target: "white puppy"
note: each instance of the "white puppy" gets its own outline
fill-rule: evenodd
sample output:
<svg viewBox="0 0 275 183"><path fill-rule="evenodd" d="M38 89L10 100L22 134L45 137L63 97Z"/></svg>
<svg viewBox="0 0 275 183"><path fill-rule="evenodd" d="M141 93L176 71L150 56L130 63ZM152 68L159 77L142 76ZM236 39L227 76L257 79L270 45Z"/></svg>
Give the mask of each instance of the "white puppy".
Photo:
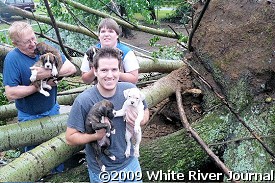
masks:
<svg viewBox="0 0 275 183"><path fill-rule="evenodd" d="M129 88L131 89L124 90L124 95L126 99L121 110L115 111L114 112L115 117L121 116L125 116L126 112L126 108L128 110L132 110L136 111L138 115L135 121L135 125L134 128L126 122L126 133L125 135L127 147L126 146L125 156L129 158L130 154L131 140L132 136L135 136L136 141L135 145L134 156L139 157L139 147L141 140L141 128L140 124L143 119L144 115L144 106L142 101L145 99L145 95L137 88Z"/></svg>

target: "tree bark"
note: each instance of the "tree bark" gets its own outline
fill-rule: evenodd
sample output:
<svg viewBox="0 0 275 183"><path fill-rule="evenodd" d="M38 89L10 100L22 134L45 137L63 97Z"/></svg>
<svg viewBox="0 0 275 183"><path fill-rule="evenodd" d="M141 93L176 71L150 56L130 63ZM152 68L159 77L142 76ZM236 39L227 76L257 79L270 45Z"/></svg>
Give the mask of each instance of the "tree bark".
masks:
<svg viewBox="0 0 275 183"><path fill-rule="evenodd" d="M69 93L79 92L75 94L62 95L57 97L57 100L60 105L72 105L74 101L74 99L79 95L77 94L83 91L87 88L91 86L88 85L87 86L81 87L74 89L66 91ZM4 105L0 106L0 120L3 120L13 118L17 116L17 110L14 103L6 105Z"/></svg>
<svg viewBox="0 0 275 183"><path fill-rule="evenodd" d="M58 136L44 143L30 151L24 153L19 157L10 163L0 168L0 182L29 182L29 181L33 182L37 181L52 170L53 167L55 167L66 160L75 153L81 150L84 146L70 146L66 144L65 139L65 133L63 133Z"/></svg>
<svg viewBox="0 0 275 183"><path fill-rule="evenodd" d="M63 114L61 115L55 115L55 116L40 118L42 119L31 120L27 122L18 123L1 126L0 127L0 137L1 141L0 146L0 152L6 150L15 149L19 147L29 146L32 145L36 145L46 141L58 135L66 130L66 122L68 118L68 114Z"/></svg>

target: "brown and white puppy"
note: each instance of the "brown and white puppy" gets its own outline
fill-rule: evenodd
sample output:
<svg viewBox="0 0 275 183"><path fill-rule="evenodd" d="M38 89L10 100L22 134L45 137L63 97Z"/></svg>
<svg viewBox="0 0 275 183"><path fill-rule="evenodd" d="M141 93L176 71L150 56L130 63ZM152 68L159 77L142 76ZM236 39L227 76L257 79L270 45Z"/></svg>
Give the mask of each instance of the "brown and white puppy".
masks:
<svg viewBox="0 0 275 183"><path fill-rule="evenodd" d="M89 65L91 69L94 65L93 60L96 54L96 52L101 48L92 47L91 48L87 50L86 54L87 56L87 60L89 61Z"/></svg>
<svg viewBox="0 0 275 183"><path fill-rule="evenodd" d="M89 144L94 148L95 152L95 157L98 164L101 170L101 171L105 171L105 164L104 166L100 159L100 154L103 153L111 159L114 160L117 158L112 154L111 154L108 148L110 145L110 141L109 137L111 133L113 134L115 133L115 129L113 128L111 120L112 120L114 116L113 111L114 107L112 103L110 101L106 100L102 100L94 105L90 110L87 116L85 123L86 133L92 134L97 132L95 131L103 128L106 129L106 136L96 142L94 141ZM106 123L104 119L105 119L106 116L108 118L110 123Z"/></svg>
<svg viewBox="0 0 275 183"><path fill-rule="evenodd" d="M52 71L52 76L58 76L58 73L63 64L62 62L62 58L60 52L55 48L43 42L39 42L41 43L36 44L36 49L33 51L37 54L38 54L42 55L47 53L51 53L56 56L57 59L56 60L54 67Z"/></svg>
<svg viewBox="0 0 275 183"><path fill-rule="evenodd" d="M57 70L53 72L54 69L56 69L55 65L56 65L57 60L56 56L51 53L46 53L48 54L41 55L40 58L33 66L38 67L42 67L46 69L47 70L52 70L52 75L56 74ZM31 71L30 81L32 82L32 85L36 86L39 90L40 93L46 96L48 96L50 95L49 92L48 92L43 89L46 89L51 90L52 88L51 86L47 84L47 81L51 78L47 78L42 80L37 80L37 70L33 69Z"/></svg>
<svg viewBox="0 0 275 183"><path fill-rule="evenodd" d="M141 128L140 124L143 119L144 115L144 106L142 101L145 99L145 95L137 88L129 88L131 89L124 90L124 96L126 99L121 109L117 111L114 111L115 118L116 117L121 116L125 116L126 112L126 110L131 110L136 111L138 115L135 121L135 123L134 127L133 127L127 123L126 124L126 135L125 135L127 147L126 146L125 156L128 157L130 156L131 139L134 135L136 141L135 146L134 152L134 156L139 157L139 146L141 141L142 135Z"/></svg>

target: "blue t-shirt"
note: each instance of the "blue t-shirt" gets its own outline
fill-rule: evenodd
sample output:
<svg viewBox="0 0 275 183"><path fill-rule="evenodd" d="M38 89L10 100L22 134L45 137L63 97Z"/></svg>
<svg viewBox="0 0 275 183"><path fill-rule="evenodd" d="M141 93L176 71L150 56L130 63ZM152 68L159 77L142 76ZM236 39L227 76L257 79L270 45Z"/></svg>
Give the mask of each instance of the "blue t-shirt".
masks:
<svg viewBox="0 0 275 183"><path fill-rule="evenodd" d="M116 48L120 49L123 53L122 60L124 60L124 58L127 54L130 50L131 52L131 49L127 46L123 44L118 42ZM96 46L97 48L101 48L101 44L99 42Z"/></svg>
<svg viewBox="0 0 275 183"><path fill-rule="evenodd" d="M38 61L40 55L37 55L33 58L28 56L24 54L17 48L15 48L7 54L4 61L3 80L4 86L8 86L12 87L16 86L21 85L29 86L31 83L30 79L31 73L30 67L32 67L36 61ZM15 100L15 104L17 109L21 111L31 115L40 114L45 112L49 110L55 105L56 101L57 92L57 88L55 85L51 90L47 90L51 96L47 97L40 93L36 92L30 95L20 99ZM63 63L66 57L62 56Z"/></svg>
<svg viewBox="0 0 275 183"><path fill-rule="evenodd" d="M75 100L71 110L69 116L67 123L68 127L72 128L84 133L85 131L85 123L87 115L89 111L94 104L104 99L111 101L114 105L114 109L117 110L121 109L125 100L126 100L123 93L125 89L136 87L134 84L126 82L119 82L117 86L115 94L111 97L106 98L101 95L98 90L96 86L91 87L80 94ZM133 158L133 146L131 149L131 156L127 158L125 157L126 143L125 137L126 127L126 122L124 122L123 117L117 117L112 120L112 122L115 130L115 134L111 134L110 139L110 145L109 149L112 154L116 156L116 160L112 160L108 157L102 154L100 158L102 162L106 167L106 171L118 171L126 167L130 163ZM86 153L86 157L89 169L96 173L100 173L100 169L95 159L95 153L93 148L87 143L85 149ZM143 101L145 108L147 108L147 102Z"/></svg>

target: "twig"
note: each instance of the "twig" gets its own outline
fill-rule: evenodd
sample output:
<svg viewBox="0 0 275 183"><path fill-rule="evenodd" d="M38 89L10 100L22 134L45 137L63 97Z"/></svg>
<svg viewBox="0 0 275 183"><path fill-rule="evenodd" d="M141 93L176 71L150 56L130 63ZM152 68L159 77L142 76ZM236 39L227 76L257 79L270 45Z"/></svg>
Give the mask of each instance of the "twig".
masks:
<svg viewBox="0 0 275 183"><path fill-rule="evenodd" d="M97 34L93 31L87 26L83 23L82 22L80 19L75 16L75 15L70 9L67 5L63 0L60 0L65 6L68 11L72 16L75 20L76 21L78 22L84 27L88 30L98 39L98 38Z"/></svg>
<svg viewBox="0 0 275 183"><path fill-rule="evenodd" d="M192 46L192 41L194 34L197 29L204 14L210 2L210 0L206 0L206 3L205 3L203 8L196 22L195 23L194 27L193 27L189 36L188 45L188 49L191 53L194 49Z"/></svg>
<svg viewBox="0 0 275 183"><path fill-rule="evenodd" d="M45 5L49 16L50 16L53 28L55 29L56 34L60 47L62 51L69 60L72 60L71 56L68 54L63 45L63 43L61 37L59 33L58 28L56 24L56 22L53 15L49 5L48 0L44 0Z"/></svg>
<svg viewBox="0 0 275 183"><path fill-rule="evenodd" d="M178 33L169 25L167 26L174 32L177 37L179 37Z"/></svg>
<svg viewBox="0 0 275 183"><path fill-rule="evenodd" d="M219 158L213 152L207 145L200 137L197 133L190 125L188 121L183 107L182 104L181 89L178 88L176 91L176 95L177 101L180 117L184 127L192 136L199 144L210 157L216 164L224 173L227 177L230 177L230 171ZM232 180L232 182L237 182L239 181Z"/></svg>
<svg viewBox="0 0 275 183"><path fill-rule="evenodd" d="M39 37L45 38L50 41L54 43L59 45L59 42L54 39L53 39L50 37L49 37L42 33L35 32L35 34L41 36ZM64 47L73 51L83 56L84 56L84 53L77 50L73 48L66 45L63 45Z"/></svg>
<svg viewBox="0 0 275 183"><path fill-rule="evenodd" d="M256 138L254 137L242 137L244 138L239 138L226 141L222 142L215 143L209 144L208 144L210 147L213 146L221 145L230 143L242 141L247 140L253 140ZM268 136L260 136L260 138L274 138L275 136L275 135L272 135Z"/></svg>
<svg viewBox="0 0 275 183"><path fill-rule="evenodd" d="M136 28L138 28L137 25L134 24L130 22L118 13L116 12L108 5L101 0L98 0L107 7L120 18L131 25Z"/></svg>

